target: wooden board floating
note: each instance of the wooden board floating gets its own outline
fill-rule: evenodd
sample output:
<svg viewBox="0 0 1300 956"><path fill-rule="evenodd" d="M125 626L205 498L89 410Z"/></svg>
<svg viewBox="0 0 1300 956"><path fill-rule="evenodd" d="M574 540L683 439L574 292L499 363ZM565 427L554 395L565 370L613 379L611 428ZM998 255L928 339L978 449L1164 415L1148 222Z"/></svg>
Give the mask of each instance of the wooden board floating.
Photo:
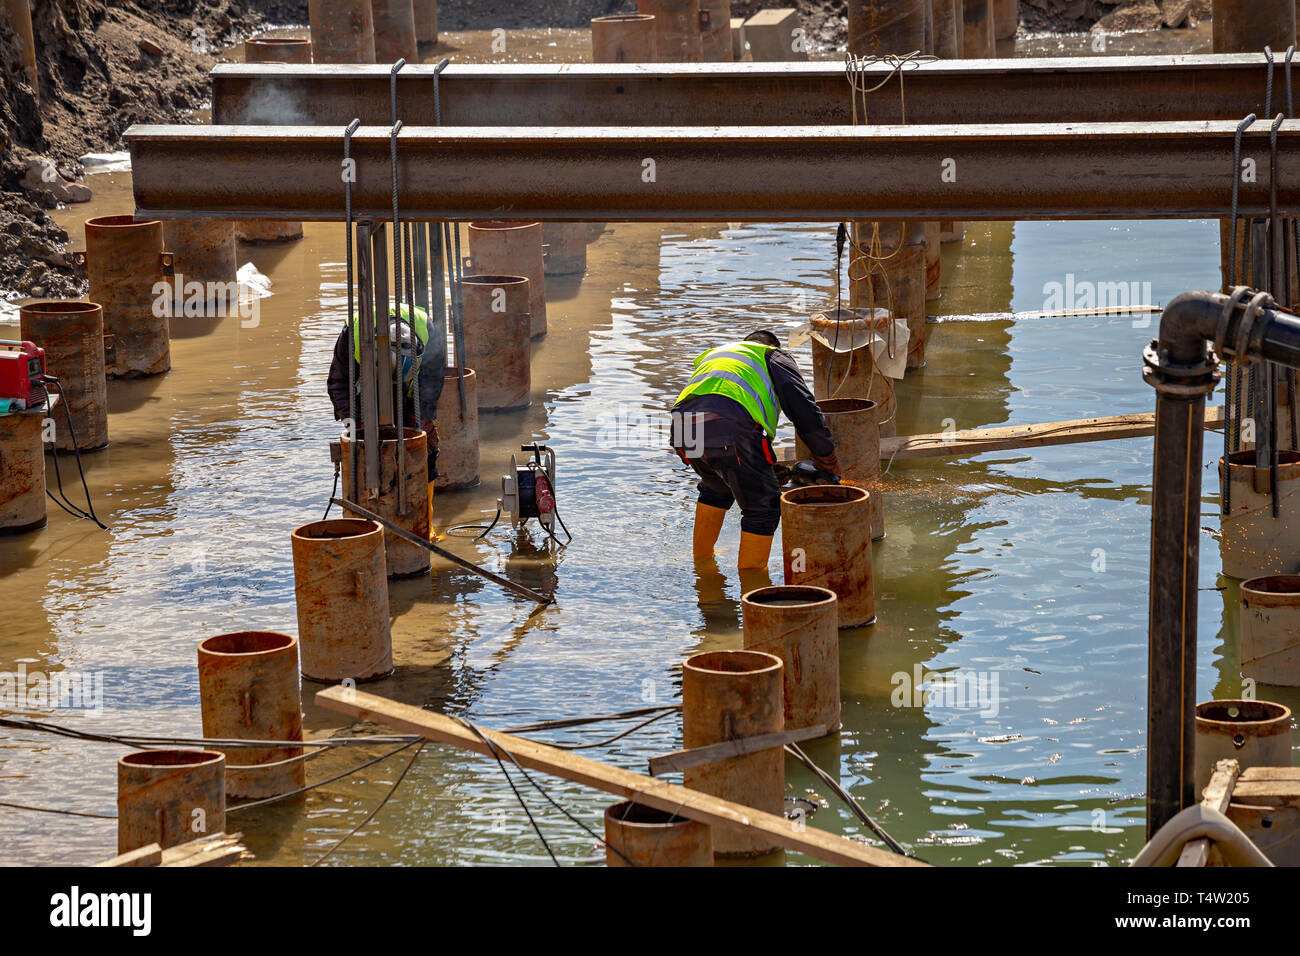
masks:
<svg viewBox="0 0 1300 956"><path fill-rule="evenodd" d="M521 766L560 777L673 814L715 826L749 827L764 833L776 845L836 864L891 867L928 865L918 861L803 825L800 831L791 820L609 765L524 738L480 728L485 738L511 754ZM460 723L442 715L340 685L320 692L314 697L319 706L356 718L380 723L392 728L489 756L489 745Z"/></svg>
<svg viewBox="0 0 1300 956"><path fill-rule="evenodd" d="M970 430L894 437L881 439L881 457L883 461L944 457L961 457L996 451L1150 436L1155 432L1154 412L1139 414ZM1205 428L1220 430L1223 426L1223 407L1216 406L1205 409Z"/></svg>
<svg viewBox="0 0 1300 956"><path fill-rule="evenodd" d="M92 865L96 867L117 868L146 867L221 867L233 865L243 859L248 853L241 842L242 834L238 833L232 834L218 833L163 850L157 842Z"/></svg>

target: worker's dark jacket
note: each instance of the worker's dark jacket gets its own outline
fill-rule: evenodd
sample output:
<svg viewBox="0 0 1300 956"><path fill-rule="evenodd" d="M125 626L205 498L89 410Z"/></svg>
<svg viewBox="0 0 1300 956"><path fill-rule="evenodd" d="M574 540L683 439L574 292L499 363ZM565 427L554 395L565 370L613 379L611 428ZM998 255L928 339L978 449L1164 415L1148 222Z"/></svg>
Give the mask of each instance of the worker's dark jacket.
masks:
<svg viewBox="0 0 1300 956"><path fill-rule="evenodd" d="M327 388L336 420L344 420L349 414L348 377L347 363L351 360L356 383L360 384L360 366L352 357L352 350L346 325L336 341L327 380ZM420 415L423 420L435 420L437 403L442 391L442 385L445 372L444 363L423 362L419 371ZM419 427L420 423L415 420L413 404L408 393L405 403L408 427ZM394 410L397 406L397 395L394 387Z"/></svg>
<svg viewBox="0 0 1300 956"><path fill-rule="evenodd" d="M700 503L726 509L736 502L742 509L741 529L753 534L773 535L780 519L780 487L772 466L775 461L763 430L740 403L717 393L689 397L674 407L674 446L701 478L698 486ZM821 411L801 375L793 357L777 348L767 353L767 368L781 408L813 455L826 456L834 452L835 445Z"/></svg>
<svg viewBox="0 0 1300 956"><path fill-rule="evenodd" d="M337 421L349 417L348 362L352 361L354 380L360 386L360 366L352 357L351 341L346 324L336 341L327 380L327 389ZM416 419L414 405L409 394L405 396L405 426L413 428L422 428L422 421L435 420L438 401L442 391L446 365L445 361L421 362L418 378L420 398L420 420ZM432 482L438 475L436 460L438 456L438 442L436 431L427 437L428 480ZM395 385L393 397L395 411L397 407L397 389ZM360 415L359 401L356 414ZM356 426L360 430L361 423L357 421Z"/></svg>

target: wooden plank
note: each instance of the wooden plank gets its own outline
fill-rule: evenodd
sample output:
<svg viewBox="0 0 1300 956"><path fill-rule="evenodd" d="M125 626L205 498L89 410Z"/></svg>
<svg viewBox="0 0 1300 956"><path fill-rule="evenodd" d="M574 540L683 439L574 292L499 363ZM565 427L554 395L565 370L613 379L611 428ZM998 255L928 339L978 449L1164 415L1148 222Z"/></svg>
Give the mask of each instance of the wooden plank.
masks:
<svg viewBox="0 0 1300 956"><path fill-rule="evenodd" d="M1139 414L950 432L902 436L881 439L881 457L883 461L943 457L962 457L986 452L1149 436L1154 435L1154 413ZM1218 406L1206 408L1205 428L1216 429L1223 428L1223 408Z"/></svg>
<svg viewBox="0 0 1300 956"><path fill-rule="evenodd" d="M93 867L117 868L142 867L151 867L161 865L163 853L161 845L154 843L94 864Z"/></svg>
<svg viewBox="0 0 1300 956"><path fill-rule="evenodd" d="M1203 792L1202 804L1219 812L1226 814L1233 799L1234 789L1241 771L1238 761L1229 759L1217 761L1211 778ZM1177 867L1206 867L1210 862L1212 843L1209 839L1204 838L1188 842L1184 847L1176 864Z"/></svg>
<svg viewBox="0 0 1300 956"><path fill-rule="evenodd" d="M209 867L228 866L238 862L247 854L241 843L242 834L232 834L218 833L169 848L162 852L161 866L170 867Z"/></svg>
<svg viewBox="0 0 1300 956"><path fill-rule="evenodd" d="M826 736L828 729L825 725L816 725L811 727L794 729L726 741L691 749L685 749L650 758L649 767L651 776L656 776L759 751Z"/></svg>
<svg viewBox="0 0 1300 956"><path fill-rule="evenodd" d="M659 809L715 826L749 826L765 834L776 845L840 865L891 866L926 866L921 862L805 826L800 832L790 820L590 759L527 739L484 729L483 736L512 755L521 766L554 775ZM487 744L465 726L442 715L341 686L320 691L315 698L318 705L358 719L368 720L484 755L491 753Z"/></svg>

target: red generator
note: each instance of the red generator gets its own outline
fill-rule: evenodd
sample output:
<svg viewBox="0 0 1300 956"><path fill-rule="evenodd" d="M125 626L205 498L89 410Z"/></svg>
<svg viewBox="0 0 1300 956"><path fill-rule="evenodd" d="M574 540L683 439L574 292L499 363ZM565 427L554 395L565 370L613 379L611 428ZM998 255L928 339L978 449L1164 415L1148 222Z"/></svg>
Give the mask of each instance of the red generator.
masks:
<svg viewBox="0 0 1300 956"><path fill-rule="evenodd" d="M48 397L42 380L45 373L45 351L31 342L0 340L0 403L7 402L11 410L22 410L43 405Z"/></svg>

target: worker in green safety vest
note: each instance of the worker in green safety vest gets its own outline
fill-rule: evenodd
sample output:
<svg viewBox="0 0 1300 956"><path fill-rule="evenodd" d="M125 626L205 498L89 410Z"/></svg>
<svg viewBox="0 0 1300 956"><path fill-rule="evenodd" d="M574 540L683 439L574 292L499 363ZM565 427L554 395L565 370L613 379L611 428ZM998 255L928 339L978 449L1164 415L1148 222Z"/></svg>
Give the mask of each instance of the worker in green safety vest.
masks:
<svg viewBox="0 0 1300 956"><path fill-rule="evenodd" d="M783 411L812 453L815 466L835 476L840 472L834 442L824 419L792 356L780 349L780 341L772 331L759 330L740 341L708 350L696 357L693 376L673 405L673 445L678 454L700 477L692 546L696 561L712 558L726 512L734 502L741 507L741 537L738 566L741 570L766 568L780 516L780 486L774 467L777 462L771 446Z"/></svg>
<svg viewBox="0 0 1300 956"><path fill-rule="evenodd" d="M427 314L422 308L403 305L400 310L403 329L404 353L399 356L395 330L393 334L392 365L394 372L393 408L397 408L397 390L400 382L404 389L405 427L422 429L427 435L429 493L431 499L433 483L438 474L436 464L439 443L435 419L445 371L445 361L421 362L429 341L429 326ZM336 420L345 421L350 415L348 387L348 362L352 363L358 398L358 415L360 410L360 322L352 322L353 334L350 341L346 324L336 341L327 380L327 388ZM418 383L419 417L417 422L415 405ZM399 313L393 309L390 319Z"/></svg>

